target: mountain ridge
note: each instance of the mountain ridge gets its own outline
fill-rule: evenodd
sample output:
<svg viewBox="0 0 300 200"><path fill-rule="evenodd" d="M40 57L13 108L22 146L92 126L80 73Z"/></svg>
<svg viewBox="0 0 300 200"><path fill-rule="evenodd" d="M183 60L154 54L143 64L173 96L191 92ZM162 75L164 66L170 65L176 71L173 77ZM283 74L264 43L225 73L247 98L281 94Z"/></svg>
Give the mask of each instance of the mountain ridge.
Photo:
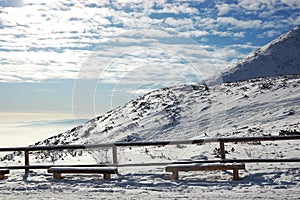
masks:
<svg viewBox="0 0 300 200"><path fill-rule="evenodd" d="M36 143L35 145L62 144L67 144L78 143L89 144L105 142L128 141L143 141L164 140L196 138L209 136L210 137L220 136L222 131L224 136L244 127L242 122L234 124L233 120L239 121L240 117L247 121L245 116L248 112L248 118L252 115L259 115L260 113L255 113L261 108L267 110L268 103L273 105L278 104L276 112L269 117L279 121L284 120L282 116L290 112L294 117L298 112L297 102L300 98L296 96L300 85L300 75L291 75L268 78L260 78L242 82L228 83L208 88L204 85L186 85L170 87L154 91L147 94L124 105L112 110L105 114L97 117L58 136L55 136L45 141ZM293 92L294 95L289 95L290 100L286 100L285 95ZM266 118L265 121L271 121L265 113ZM258 126L248 124L249 128ZM264 134L270 134L273 132L269 130ZM280 129L276 128L274 132L278 133ZM72 135L72 140L68 139L68 135ZM63 135L62 140L56 140ZM272 99L276 96L283 98ZM279 114L277 119L275 118L280 110ZM297 127L290 126L290 128L299 128ZM258 119L263 120L264 116ZM261 122L259 126L264 126ZM210 130L212 134L207 134ZM224 124L221 123L222 119Z"/></svg>
<svg viewBox="0 0 300 200"><path fill-rule="evenodd" d="M242 81L257 78L285 75L300 74L300 25L282 35L277 38L264 46L253 52L237 63L230 67L226 69L218 75L208 80L209 83L213 84L217 83L230 82Z"/></svg>

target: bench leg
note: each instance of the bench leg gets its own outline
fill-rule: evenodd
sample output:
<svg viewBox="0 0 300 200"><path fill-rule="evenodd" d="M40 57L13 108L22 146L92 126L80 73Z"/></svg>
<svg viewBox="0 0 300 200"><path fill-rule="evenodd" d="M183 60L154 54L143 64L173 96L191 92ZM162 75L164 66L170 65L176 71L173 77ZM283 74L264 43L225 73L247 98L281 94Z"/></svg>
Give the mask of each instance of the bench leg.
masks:
<svg viewBox="0 0 300 200"><path fill-rule="evenodd" d="M104 179L107 180L111 178L111 174L104 174Z"/></svg>
<svg viewBox="0 0 300 200"><path fill-rule="evenodd" d="M239 178L238 169L233 169L233 180L235 181L239 180Z"/></svg>
<svg viewBox="0 0 300 200"><path fill-rule="evenodd" d="M179 172L177 170L173 170L175 171L172 171L172 174L171 179L174 180L178 180L179 178Z"/></svg>
<svg viewBox="0 0 300 200"><path fill-rule="evenodd" d="M4 179L4 174L0 174L0 180Z"/></svg>
<svg viewBox="0 0 300 200"><path fill-rule="evenodd" d="M53 174L53 178L56 179L62 179L61 173L57 172L54 172Z"/></svg>

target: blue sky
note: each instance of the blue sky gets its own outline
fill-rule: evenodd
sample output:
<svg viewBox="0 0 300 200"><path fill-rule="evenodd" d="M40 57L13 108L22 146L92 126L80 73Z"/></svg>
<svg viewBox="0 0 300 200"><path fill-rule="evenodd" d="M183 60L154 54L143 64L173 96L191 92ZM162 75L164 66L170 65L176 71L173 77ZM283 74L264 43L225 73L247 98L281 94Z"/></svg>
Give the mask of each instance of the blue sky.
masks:
<svg viewBox="0 0 300 200"><path fill-rule="evenodd" d="M198 82L232 65L252 51L266 44L282 34L300 24L300 0L251 0L223 1L202 0L188 1L183 0L171 1L160 1L126 0L120 1L72 0L24 0L24 5L20 7L9 7L5 2L0 0L0 88L1 94L0 113L56 113L58 118L65 116L80 118L92 118L151 90L166 86Z"/></svg>

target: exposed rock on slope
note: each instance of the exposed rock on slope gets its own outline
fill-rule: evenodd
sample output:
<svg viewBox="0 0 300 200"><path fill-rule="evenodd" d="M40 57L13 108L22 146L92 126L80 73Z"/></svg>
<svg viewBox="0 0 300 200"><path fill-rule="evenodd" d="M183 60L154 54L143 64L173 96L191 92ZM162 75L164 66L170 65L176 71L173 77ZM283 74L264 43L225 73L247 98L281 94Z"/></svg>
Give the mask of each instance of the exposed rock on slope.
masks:
<svg viewBox="0 0 300 200"><path fill-rule="evenodd" d="M91 120L85 124L59 135L38 143L36 145L87 143L115 142L116 141L149 141L160 140L189 139L199 137L231 136L233 133L247 136L267 134L278 134L281 129L299 129L299 121L298 116L300 112L300 75L288 76L254 79L247 81L218 85L207 88L205 85L186 85L167 88L156 90L111 111L106 114ZM257 131L248 131L253 129Z"/></svg>

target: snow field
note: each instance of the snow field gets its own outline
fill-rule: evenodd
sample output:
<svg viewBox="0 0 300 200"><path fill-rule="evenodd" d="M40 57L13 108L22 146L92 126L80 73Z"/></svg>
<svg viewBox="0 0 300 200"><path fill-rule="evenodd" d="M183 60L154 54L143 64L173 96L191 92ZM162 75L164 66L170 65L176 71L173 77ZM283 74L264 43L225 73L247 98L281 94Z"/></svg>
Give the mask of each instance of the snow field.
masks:
<svg viewBox="0 0 300 200"><path fill-rule="evenodd" d="M123 167L119 167L119 175L112 175L112 180L103 180L102 175L85 174L81 175L63 174L64 180L54 180L51 174L44 170L34 170L26 177L23 170L12 170L5 180L0 181L0 190L2 194L1 199L21 199L25 197L32 199L139 199L197 199L201 198L208 199L221 199L225 198L246 199L253 199L257 198L268 199L297 199L300 194L299 188L300 184L299 163L246 163L246 170L239 170L240 181L232 181L232 171L212 171L186 172L180 172L180 180L175 181L170 180L170 173L164 171L164 166ZM219 159L216 150L218 143L208 143L203 145L175 145L155 147L122 147L118 148L118 157L120 163L131 163L164 162L175 161L179 156L181 160L212 159ZM246 143L226 143L225 146L228 151L227 158L279 158L296 157L299 150L299 141L278 141L276 142ZM77 164L96 163L100 160L95 158L93 153L85 152L82 156L76 157L68 156L63 160L56 161L55 164ZM52 162L46 159L39 163L47 164ZM108 160L112 160L110 156Z"/></svg>

